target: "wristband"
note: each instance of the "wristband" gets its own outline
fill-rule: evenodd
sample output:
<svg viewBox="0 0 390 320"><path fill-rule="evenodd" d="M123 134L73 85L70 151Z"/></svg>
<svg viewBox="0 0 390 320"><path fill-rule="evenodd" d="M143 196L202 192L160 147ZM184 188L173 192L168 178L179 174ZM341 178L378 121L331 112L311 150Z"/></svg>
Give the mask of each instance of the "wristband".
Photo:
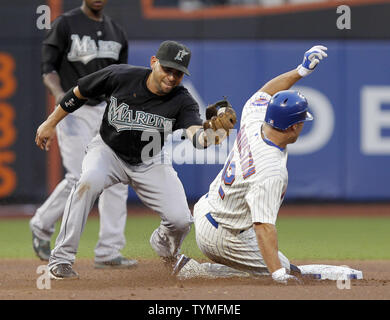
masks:
<svg viewBox="0 0 390 320"><path fill-rule="evenodd" d="M307 69L301 65L298 65L298 67L296 69L298 73L301 77L305 77L311 73L313 72L313 70Z"/></svg>
<svg viewBox="0 0 390 320"><path fill-rule="evenodd" d="M87 100L88 99L81 99L76 96L73 91L74 88L72 88L66 92L64 96L61 100L59 104L63 110L69 113L73 112L82 106Z"/></svg>

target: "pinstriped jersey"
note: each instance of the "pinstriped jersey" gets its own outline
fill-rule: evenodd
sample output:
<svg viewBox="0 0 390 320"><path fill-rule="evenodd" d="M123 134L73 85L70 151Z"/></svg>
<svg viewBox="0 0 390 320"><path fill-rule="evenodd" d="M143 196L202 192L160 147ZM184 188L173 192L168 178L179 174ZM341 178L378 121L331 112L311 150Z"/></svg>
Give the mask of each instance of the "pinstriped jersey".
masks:
<svg viewBox="0 0 390 320"><path fill-rule="evenodd" d="M247 229L255 222L275 224L278 212L286 191L288 180L288 174L286 166L287 160L287 150L279 148L270 141L262 138L261 129L264 119L267 106L271 96L263 92L256 92L246 103L243 109L241 120L240 129L232 150L222 169L210 186L207 198L213 217L217 222L226 228L238 230Z"/></svg>

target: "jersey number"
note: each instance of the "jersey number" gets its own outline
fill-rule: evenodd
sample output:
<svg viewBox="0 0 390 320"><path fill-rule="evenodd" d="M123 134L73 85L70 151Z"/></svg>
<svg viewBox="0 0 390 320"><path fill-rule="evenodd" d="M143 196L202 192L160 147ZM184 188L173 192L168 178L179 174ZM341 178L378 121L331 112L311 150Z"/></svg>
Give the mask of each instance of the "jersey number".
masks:
<svg viewBox="0 0 390 320"><path fill-rule="evenodd" d="M222 182L227 186L231 186L234 183L235 179L235 163L232 159L234 154L232 151L227 162L223 170L222 178ZM220 188L219 189L219 194L222 200L224 199L225 195L224 191L221 184Z"/></svg>

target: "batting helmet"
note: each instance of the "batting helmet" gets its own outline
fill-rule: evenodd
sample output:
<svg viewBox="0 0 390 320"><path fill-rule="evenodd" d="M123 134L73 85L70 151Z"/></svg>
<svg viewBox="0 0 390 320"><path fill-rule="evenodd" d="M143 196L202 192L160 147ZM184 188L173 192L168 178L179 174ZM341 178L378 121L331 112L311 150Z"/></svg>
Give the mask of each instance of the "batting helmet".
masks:
<svg viewBox="0 0 390 320"><path fill-rule="evenodd" d="M290 90L286 90L275 93L277 94L273 95L268 105L265 117L265 122L271 126L278 129L285 130L294 124L305 121L309 121L313 120L313 116L308 112L308 104L306 99L303 95L296 91Z"/></svg>

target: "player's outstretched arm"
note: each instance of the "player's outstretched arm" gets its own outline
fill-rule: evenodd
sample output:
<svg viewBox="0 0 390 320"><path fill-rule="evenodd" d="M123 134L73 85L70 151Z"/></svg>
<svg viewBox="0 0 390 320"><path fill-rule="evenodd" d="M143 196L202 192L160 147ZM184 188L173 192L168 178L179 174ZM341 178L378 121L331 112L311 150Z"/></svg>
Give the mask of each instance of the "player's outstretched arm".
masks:
<svg viewBox="0 0 390 320"><path fill-rule="evenodd" d="M278 255L278 247L277 232L275 226L271 224L267 223L255 223L254 228L257 238L259 247L262 254L265 262L270 273L272 273L282 267Z"/></svg>
<svg viewBox="0 0 390 320"><path fill-rule="evenodd" d="M81 94L77 86L67 92L57 107L42 124L38 127L36 135L35 140L36 145L43 150L49 151L51 143L54 137L56 125L64 118L66 117L68 113L74 111L75 107L80 107L86 100Z"/></svg>
<svg viewBox="0 0 390 320"><path fill-rule="evenodd" d="M286 284L290 281L299 283L299 280L294 276L287 274L286 269L282 267L279 257L278 252L278 244L277 233L275 225L267 223L254 223L254 228L257 238L260 251L267 266L268 270L272 276L273 280L280 283Z"/></svg>
<svg viewBox="0 0 390 320"><path fill-rule="evenodd" d="M305 52L303 60L301 64L295 69L280 75L271 80L264 85L259 91L265 92L272 96L276 93L283 90L287 90L291 88L294 84L302 78L312 73L322 59L327 57L326 47L321 45L317 45Z"/></svg>

